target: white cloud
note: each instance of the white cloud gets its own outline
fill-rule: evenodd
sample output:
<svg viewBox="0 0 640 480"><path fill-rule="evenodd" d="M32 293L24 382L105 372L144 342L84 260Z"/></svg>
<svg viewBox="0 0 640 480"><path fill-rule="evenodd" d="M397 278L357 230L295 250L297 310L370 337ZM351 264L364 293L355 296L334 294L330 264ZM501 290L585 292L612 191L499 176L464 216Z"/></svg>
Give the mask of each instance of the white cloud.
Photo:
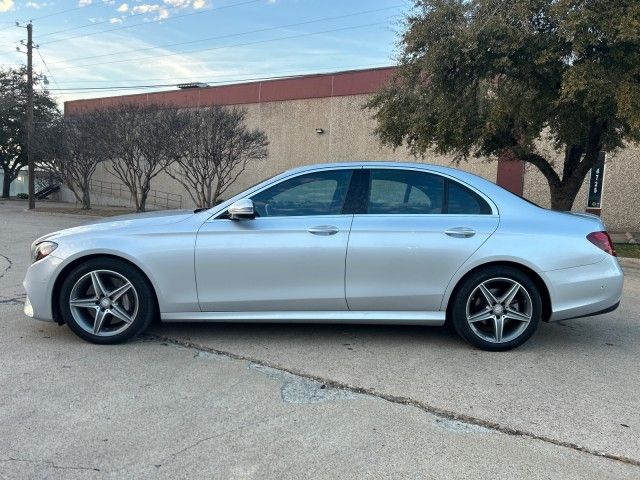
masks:
<svg viewBox="0 0 640 480"><path fill-rule="evenodd" d="M175 8L183 8L187 7L191 4L191 0L163 0L165 4Z"/></svg>
<svg viewBox="0 0 640 480"><path fill-rule="evenodd" d="M169 6L173 8L180 9L191 7L196 10L206 7L206 0L163 0L164 4Z"/></svg>
<svg viewBox="0 0 640 480"><path fill-rule="evenodd" d="M45 2L40 3L32 1L28 1L25 5L27 8L38 9L42 8L47 6L47 3Z"/></svg>
<svg viewBox="0 0 640 480"><path fill-rule="evenodd" d="M121 18L113 17L115 18L111 18L109 21L110 24L119 24L123 23L123 20Z"/></svg>
<svg viewBox="0 0 640 480"><path fill-rule="evenodd" d="M220 66L213 67L209 58L191 54L185 54L142 61L110 64L105 62L119 58L106 56L104 65L95 65L82 68L68 68L85 62L96 63L89 60L73 61L81 51L83 56L97 55L113 53L113 45L124 45L132 49L144 49L155 45L125 34L113 34L101 36L72 39L51 49L43 47L43 54L59 86L65 88L71 86L79 90L84 86L93 86L135 85L142 83L171 83L191 80L195 76L204 80L210 80L220 76L227 78L238 74L237 65L237 53L232 53L230 61L223 61L219 58ZM146 89L126 91L65 92L64 97L57 95L60 101L99 96L107 96L146 92ZM170 50L160 48L155 51L158 55L174 53ZM10 59L24 60L17 53ZM4 40L2 31L0 41Z"/></svg>
<svg viewBox="0 0 640 480"><path fill-rule="evenodd" d="M123 13L127 12L129 9L129 7L127 3L122 3L117 9L118 12Z"/></svg>
<svg viewBox="0 0 640 480"><path fill-rule="evenodd" d="M91 5L92 1L93 0L79 0L78 2L78 6L82 7L86 6Z"/></svg>
<svg viewBox="0 0 640 480"><path fill-rule="evenodd" d="M13 10L14 5L14 1L12 0L0 0L0 12L7 12L11 10Z"/></svg>
<svg viewBox="0 0 640 480"><path fill-rule="evenodd" d="M154 4L140 4L142 5L137 5L132 8L132 11L137 14L142 14L154 12L158 11L160 9L160 5Z"/></svg>

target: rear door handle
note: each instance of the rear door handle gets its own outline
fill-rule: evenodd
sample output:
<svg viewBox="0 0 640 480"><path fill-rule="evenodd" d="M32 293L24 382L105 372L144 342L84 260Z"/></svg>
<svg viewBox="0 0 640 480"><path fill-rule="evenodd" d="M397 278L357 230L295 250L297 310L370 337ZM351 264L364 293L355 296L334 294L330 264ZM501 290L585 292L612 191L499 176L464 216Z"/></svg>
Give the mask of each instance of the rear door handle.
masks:
<svg viewBox="0 0 640 480"><path fill-rule="evenodd" d="M475 230L467 227L455 227L445 230L444 232L446 235L457 238L469 238L475 235Z"/></svg>
<svg viewBox="0 0 640 480"><path fill-rule="evenodd" d="M336 234L339 230L337 227L329 225L322 225L309 228L308 232L315 235L323 236L327 236Z"/></svg>

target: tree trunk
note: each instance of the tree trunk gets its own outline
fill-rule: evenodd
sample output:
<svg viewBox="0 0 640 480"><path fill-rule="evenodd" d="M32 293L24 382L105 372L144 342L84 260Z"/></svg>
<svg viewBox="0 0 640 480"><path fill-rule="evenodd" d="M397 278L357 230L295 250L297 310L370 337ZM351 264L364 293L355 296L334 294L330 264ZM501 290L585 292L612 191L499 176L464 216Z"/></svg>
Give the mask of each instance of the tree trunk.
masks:
<svg viewBox="0 0 640 480"><path fill-rule="evenodd" d="M90 210L91 208L90 193L89 187L85 187L83 190L82 195L82 209L85 210Z"/></svg>
<svg viewBox="0 0 640 480"><path fill-rule="evenodd" d="M5 169L4 174L3 181L2 198L9 198L10 194L10 187L12 179L10 177L9 173Z"/></svg>
<svg viewBox="0 0 640 480"><path fill-rule="evenodd" d="M559 185L554 186L550 183L551 203L551 209L558 211L570 211L572 208L576 197L583 182L577 182L577 187L575 184L576 182L566 183L563 182Z"/></svg>
<svg viewBox="0 0 640 480"><path fill-rule="evenodd" d="M146 204L148 193L149 192L142 191L140 195L139 202L137 199L136 204L136 211L139 212L145 212L146 210Z"/></svg>
<svg viewBox="0 0 640 480"><path fill-rule="evenodd" d="M585 178L598 157L600 151L599 136L597 138L598 142L592 141L587 149L575 146L571 146L566 149L563 167L563 174L562 179L553 168L551 163L545 158L536 154L529 154L522 157L523 160L536 166L546 178L550 188L551 204L551 209L559 211L569 211L572 209L575 199L583 184ZM582 154L586 149L585 157L581 160Z"/></svg>

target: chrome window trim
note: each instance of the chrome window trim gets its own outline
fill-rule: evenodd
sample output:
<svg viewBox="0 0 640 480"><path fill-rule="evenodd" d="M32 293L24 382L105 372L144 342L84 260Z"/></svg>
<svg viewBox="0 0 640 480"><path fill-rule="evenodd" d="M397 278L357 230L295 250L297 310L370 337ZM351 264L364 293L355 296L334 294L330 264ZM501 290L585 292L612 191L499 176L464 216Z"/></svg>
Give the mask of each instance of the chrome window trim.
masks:
<svg viewBox="0 0 640 480"><path fill-rule="evenodd" d="M326 164L322 166L303 168L292 171L287 175L281 178L282 174L266 180L267 184L258 184L248 190L241 192L219 205L213 207L208 211L215 210L205 222L209 222L220 219L231 203L244 198L248 198L282 182L298 176L321 171L350 169L354 170L365 169L394 169L429 173L434 175L438 175L451 181L456 182L474 192L487 202L491 209L491 214L383 214L383 216L393 216L404 215L412 217L423 216L438 216L449 215L457 217L464 216L485 217L500 216L498 206L487 195L473 186L449 174L432 169L429 164L421 165L410 165L368 164L364 165L355 161L352 166L344 163L337 165ZM277 218L311 218L311 216L282 216ZM345 216L354 214L341 214L337 216ZM371 214L355 214L356 215L366 215L371 216ZM320 216L312 216L315 218Z"/></svg>

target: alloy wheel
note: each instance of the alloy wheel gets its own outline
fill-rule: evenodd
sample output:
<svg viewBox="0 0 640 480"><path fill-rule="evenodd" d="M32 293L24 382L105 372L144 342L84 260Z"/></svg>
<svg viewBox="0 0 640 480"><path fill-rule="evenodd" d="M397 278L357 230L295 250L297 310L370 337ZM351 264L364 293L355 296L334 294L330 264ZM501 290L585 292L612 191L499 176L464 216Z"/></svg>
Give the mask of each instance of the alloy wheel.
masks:
<svg viewBox="0 0 640 480"><path fill-rule="evenodd" d="M136 290L130 281L121 274L110 270L94 270L80 277L71 290L69 304L72 315L80 327L91 334L104 337L116 335L128 329L135 319L138 312L139 300Z"/></svg>
<svg viewBox="0 0 640 480"><path fill-rule="evenodd" d="M530 294L521 284L514 280L500 277L487 280L482 282L471 292L466 305L466 319L473 333L485 341L498 344L512 341L524 332L531 321L533 308Z"/></svg>

